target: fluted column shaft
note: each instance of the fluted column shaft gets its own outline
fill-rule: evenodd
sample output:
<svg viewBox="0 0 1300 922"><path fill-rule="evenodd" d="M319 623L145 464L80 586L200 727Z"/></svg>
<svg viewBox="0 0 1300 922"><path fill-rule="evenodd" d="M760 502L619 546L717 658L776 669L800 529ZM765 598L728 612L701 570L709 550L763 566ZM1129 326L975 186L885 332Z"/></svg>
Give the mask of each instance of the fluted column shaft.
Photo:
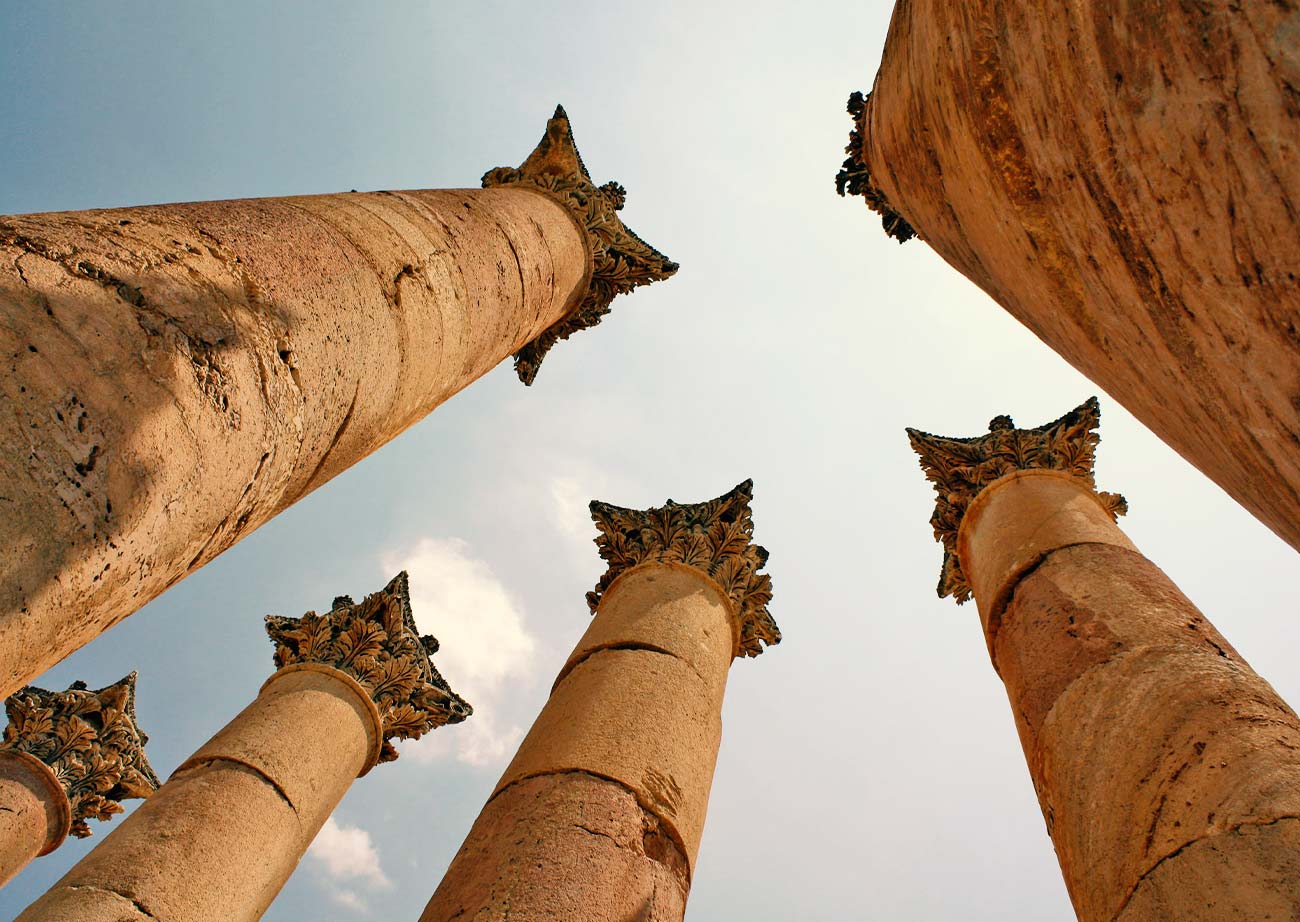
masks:
<svg viewBox="0 0 1300 922"><path fill-rule="evenodd" d="M7 883L33 859L53 851L65 840L71 825L71 809L68 799L50 769L38 760L24 753L0 752L0 885Z"/></svg>
<svg viewBox="0 0 1300 922"><path fill-rule="evenodd" d="M1300 113L1294 101L1300 78L1295 4L1201 0L1195 3L993 0L898 2L869 101L854 100L857 124L841 181L884 213L892 233L905 237L913 227L927 244L1290 544L1300 549L1300 375L1294 307L1300 297Z"/></svg>
<svg viewBox="0 0 1300 922"><path fill-rule="evenodd" d="M12 691L316 488L389 441L561 318L585 291L591 262L584 234L568 208L534 190L509 188L326 195L7 217L0 220L0 350L9 359L0 388L0 473L6 511L0 521L0 621L0 694Z"/></svg>
<svg viewBox="0 0 1300 922"><path fill-rule="evenodd" d="M957 552L976 599L994 664L1005 683L1034 784L1076 910L1083 922L1289 918L1300 899L1300 720L1163 573L1136 550L1089 485L1059 470L1012 472L984 487L967 509L958 533Z"/></svg>
<svg viewBox="0 0 1300 922"><path fill-rule="evenodd" d="M650 562L621 574L603 596L596 616L561 671L548 700L421 917L422 922L446 922L456 917L505 920L508 913L545 920L680 920L683 915L721 736L721 707L734 644L731 604L712 579L692 568Z"/></svg>
<svg viewBox="0 0 1300 922"><path fill-rule="evenodd" d="M294 667L276 672L249 706L178 768L171 778L47 893L18 917L25 922L117 922L158 919L179 922L219 919L254 920L261 917L353 780L377 759L382 730L374 703L351 677L327 667Z"/></svg>

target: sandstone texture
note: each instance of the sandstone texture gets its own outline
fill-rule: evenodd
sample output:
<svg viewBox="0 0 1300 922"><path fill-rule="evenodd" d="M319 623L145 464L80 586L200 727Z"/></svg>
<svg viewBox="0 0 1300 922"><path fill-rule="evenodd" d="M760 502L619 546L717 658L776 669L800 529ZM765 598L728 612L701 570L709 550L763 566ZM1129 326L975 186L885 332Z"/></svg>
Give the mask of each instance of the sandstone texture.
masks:
<svg viewBox="0 0 1300 922"><path fill-rule="evenodd" d="M976 499L960 529L963 565L972 578L994 661L1007 689L1026 758L1075 909L1082 922L1195 920L1295 919L1300 903L1300 720L1158 568L1134 549L1084 484L1046 472L1016 473L996 482ZM984 610L995 602L1003 606L996 621Z"/></svg>
<svg viewBox="0 0 1300 922"><path fill-rule="evenodd" d="M895 221L900 214L931 247L1293 546L1300 548L1300 17L1297 0L1183 2L1071 0L1050 4L1020 0L899 0L872 95L860 112L845 179Z"/></svg>
<svg viewBox="0 0 1300 922"><path fill-rule="evenodd" d="M645 562L622 571L603 591L593 622L575 648L545 704L421 918L423 922L507 920L681 920L703 829L721 734L721 707L738 635L736 607L716 581L699 569L681 564Z"/></svg>
<svg viewBox="0 0 1300 922"><path fill-rule="evenodd" d="M568 208L534 189L506 187L480 190L385 192L189 204L0 217L0 406L0 639L0 696L14 690L325 482L380 447L563 317L585 294L592 264L587 235Z"/></svg>
<svg viewBox="0 0 1300 922"><path fill-rule="evenodd" d="M0 886L8 882L34 858L54 850L66 839L71 820L68 801L52 772L35 758L19 753L2 753L0 757Z"/></svg>
<svg viewBox="0 0 1300 922"><path fill-rule="evenodd" d="M173 777L18 918L24 922L110 922L140 918L182 922L253 922L261 917L353 780L374 759L381 730L373 705L347 676L323 668L276 673L256 700L179 768Z"/></svg>
<svg viewBox="0 0 1300 922"><path fill-rule="evenodd" d="M527 778L496 795L485 807L421 918L421 922L505 922L511 918L540 922L681 922L690 882L686 858L654 814L641 807L636 797L619 783L579 772Z"/></svg>

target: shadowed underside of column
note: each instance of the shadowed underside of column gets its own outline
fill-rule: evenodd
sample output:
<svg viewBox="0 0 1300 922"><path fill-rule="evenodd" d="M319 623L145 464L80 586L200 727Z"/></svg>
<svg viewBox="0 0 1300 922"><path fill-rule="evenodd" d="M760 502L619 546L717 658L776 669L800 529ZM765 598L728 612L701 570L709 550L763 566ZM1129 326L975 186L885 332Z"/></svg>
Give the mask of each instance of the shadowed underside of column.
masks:
<svg viewBox="0 0 1300 922"><path fill-rule="evenodd" d="M492 170L481 189L356 193L0 217L0 405L0 593L0 693L8 693L133 611L316 488L382 446L510 355L519 354L521 377L530 382L548 345L599 320L616 294L671 275L677 267L626 229L617 216L625 195L617 184L594 186L573 145L568 119L558 110L537 150L517 170Z"/></svg>
<svg viewBox="0 0 1300 922"><path fill-rule="evenodd" d="M899 240L915 234L1288 542L1300 549L1300 50L1300 7L1294 1L1270 3L1069 2L906 0L898 3L873 91L849 101L855 124L839 189L862 195Z"/></svg>

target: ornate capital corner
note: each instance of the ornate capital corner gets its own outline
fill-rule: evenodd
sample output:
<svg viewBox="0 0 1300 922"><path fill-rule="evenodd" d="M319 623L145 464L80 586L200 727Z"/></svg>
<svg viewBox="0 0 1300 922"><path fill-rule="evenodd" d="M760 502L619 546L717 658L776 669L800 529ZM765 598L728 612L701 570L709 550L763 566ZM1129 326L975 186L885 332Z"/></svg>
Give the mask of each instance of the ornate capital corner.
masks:
<svg viewBox="0 0 1300 922"><path fill-rule="evenodd" d="M563 107L558 105L539 144L519 168L498 167L487 172L481 181L484 188L522 183L542 190L569 208L586 231L595 262L589 289L577 308L515 353L515 369L525 386L533 382L545 355L556 342L598 324L616 296L673 275L679 267L628 229L616 214L624 207L626 191L617 181L595 186L576 148L569 121Z"/></svg>
<svg viewBox="0 0 1300 922"><path fill-rule="evenodd" d="M695 567L715 580L734 603L740 626L739 656L758 656L765 646L779 643L782 635L767 608L772 596L770 575L758 572L765 564L769 555L763 547L752 543L753 525L750 507L753 485L748 479L723 496L699 504L677 504L670 500L663 506L642 511L594 501L590 504L591 515L600 533L595 542L608 568L593 591L587 593L587 602L594 615L602 595L623 572L644 562L673 562Z"/></svg>
<svg viewBox="0 0 1300 922"><path fill-rule="evenodd" d="M903 243L919 235L910 223L892 208L882 191L873 182L868 164L863 159L871 97L855 90L849 97L847 109L855 121L845 151L848 155L836 177L836 191L840 195L862 196L870 209L880 214L885 233Z"/></svg>
<svg viewBox="0 0 1300 922"><path fill-rule="evenodd" d="M148 797L160 784L143 751L149 737L137 725L134 705L136 672L119 681L96 691L89 690L84 682L75 682L64 692L53 692L29 685L5 699L5 708L9 721L0 744L0 751L25 752L49 766L68 797L72 818L71 833L79 838L92 835L87 819L105 820L122 811L120 800Z"/></svg>
<svg viewBox="0 0 1300 922"><path fill-rule="evenodd" d="M1121 495L1096 491L1093 472L1100 414L1098 399L1094 397L1054 422L1032 429L1016 429L1010 416L997 416L989 423L989 434L970 438L941 437L910 428L906 430L928 480L934 484L937 498L931 521L936 539L944 546L944 559L938 590L939 597L954 596L959 604L971 598L971 590L957 554L957 533L966 511L984 487L1006 474L1019 470L1058 470L1072 475L1093 490L1114 519L1127 512L1127 503Z"/></svg>
<svg viewBox="0 0 1300 922"><path fill-rule="evenodd" d="M300 618L266 616L266 629L276 647L274 660L277 668L299 663L315 663L335 668L353 677L372 697L383 721L384 733L380 763L398 758L390 738L416 738L444 724L461 722L473 712L470 705L453 692L429 658L440 646L434 637L418 633L410 605L408 575L403 570L382 590L355 604L349 596L336 597L331 610L322 616L311 610Z"/></svg>

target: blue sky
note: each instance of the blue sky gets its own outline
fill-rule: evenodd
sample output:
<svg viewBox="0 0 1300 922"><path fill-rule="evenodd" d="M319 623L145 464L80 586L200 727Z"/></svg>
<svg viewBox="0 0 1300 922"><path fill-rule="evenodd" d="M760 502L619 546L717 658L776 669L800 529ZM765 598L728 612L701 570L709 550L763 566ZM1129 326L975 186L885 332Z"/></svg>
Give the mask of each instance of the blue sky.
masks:
<svg viewBox="0 0 1300 922"><path fill-rule="evenodd" d="M942 552L930 534L931 495L902 429L974 436L999 412L1036 426L1099 392L921 243L897 246L861 202L836 198L833 181L850 126L843 102L874 78L891 3L728 3L283 2L23 4L2 0L6 33L0 71L0 213L368 189L475 186L486 168L520 163L561 101L593 177L628 187L627 224L683 266L676 278L619 300L605 323L553 349L533 389L522 388L506 364L43 677L48 688L82 678L97 687L139 669L139 715L154 766L164 777L247 703L273 668L261 616L294 614L381 588L400 565L410 568L417 620L444 642L437 664L477 709L470 722L441 730L358 782L340 805L325 841L306 858L266 917L274 922L417 917L588 619L583 596L602 572L584 507L594 497L629 506L707 499L752 476L757 539L770 550L781 645L732 669L721 754L688 919L1068 920L1072 917L1001 687L988 662L975 610L933 596ZM1299 701L1296 555L1104 395L1098 486L1127 495L1132 511L1122 525L1288 700ZM94 840L70 842L0 891L0 919L14 916L109 831L98 825Z"/></svg>

